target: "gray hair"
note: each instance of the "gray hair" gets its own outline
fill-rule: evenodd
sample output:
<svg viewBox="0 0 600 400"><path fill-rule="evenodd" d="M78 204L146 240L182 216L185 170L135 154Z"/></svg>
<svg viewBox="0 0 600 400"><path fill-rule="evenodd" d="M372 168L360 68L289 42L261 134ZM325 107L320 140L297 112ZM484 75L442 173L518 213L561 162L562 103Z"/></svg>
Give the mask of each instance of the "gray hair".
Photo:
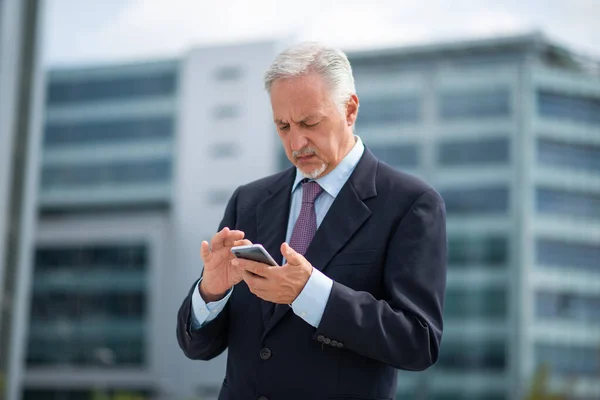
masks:
<svg viewBox="0 0 600 400"><path fill-rule="evenodd" d="M278 54L264 75L264 83L266 91L270 94L272 85L276 80L296 77L311 73L315 73L322 77L330 89L334 101L341 115L345 115L346 105L351 95L355 93L355 84L351 66L345 53L338 49L313 42L305 42L293 46Z"/></svg>

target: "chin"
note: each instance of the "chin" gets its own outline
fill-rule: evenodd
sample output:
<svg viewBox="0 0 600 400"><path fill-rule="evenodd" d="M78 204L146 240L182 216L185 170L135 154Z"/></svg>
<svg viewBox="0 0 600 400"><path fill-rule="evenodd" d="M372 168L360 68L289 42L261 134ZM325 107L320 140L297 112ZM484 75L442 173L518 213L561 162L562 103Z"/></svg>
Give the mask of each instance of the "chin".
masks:
<svg viewBox="0 0 600 400"><path fill-rule="evenodd" d="M323 162L320 166L309 171L301 169L300 170L305 178L314 179L316 179L323 174L323 173L327 168L327 164Z"/></svg>

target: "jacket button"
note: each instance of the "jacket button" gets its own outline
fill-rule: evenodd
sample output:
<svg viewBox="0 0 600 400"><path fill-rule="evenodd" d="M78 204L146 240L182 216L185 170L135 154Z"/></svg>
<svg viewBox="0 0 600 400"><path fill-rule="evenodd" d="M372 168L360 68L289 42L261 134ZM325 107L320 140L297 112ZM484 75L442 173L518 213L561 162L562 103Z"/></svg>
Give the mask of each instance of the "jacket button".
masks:
<svg viewBox="0 0 600 400"><path fill-rule="evenodd" d="M272 354L271 350L270 349L265 347L266 348L261 349L260 354L260 358L264 360L267 360L271 358ZM261 398L262 400L262 397Z"/></svg>
<svg viewBox="0 0 600 400"><path fill-rule="evenodd" d="M324 342L325 338L323 335L319 335L317 338L318 341L320 342Z"/></svg>
<svg viewBox="0 0 600 400"><path fill-rule="evenodd" d="M329 338L325 338L324 343L329 345L331 343L331 339Z"/></svg>
<svg viewBox="0 0 600 400"><path fill-rule="evenodd" d="M338 342L336 340L332 340L331 342L331 346L336 347L337 347Z"/></svg>
<svg viewBox="0 0 600 400"><path fill-rule="evenodd" d="M343 347L343 343L342 342L338 342L337 345L338 348L342 348Z"/></svg>

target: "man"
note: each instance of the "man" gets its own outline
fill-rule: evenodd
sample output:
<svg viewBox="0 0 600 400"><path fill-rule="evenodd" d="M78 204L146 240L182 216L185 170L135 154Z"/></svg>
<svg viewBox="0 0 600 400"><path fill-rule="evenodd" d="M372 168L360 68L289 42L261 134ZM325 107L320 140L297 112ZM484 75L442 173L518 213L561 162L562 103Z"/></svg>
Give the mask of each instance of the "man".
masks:
<svg viewBox="0 0 600 400"><path fill-rule="evenodd" d="M437 361L442 333L442 311L446 280L446 236L444 203L438 193L416 178L397 171L378 161L353 132L359 106L350 64L342 51L310 43L295 46L278 55L265 75L265 86L270 96L275 124L293 168L237 188L228 204L218 234L200 246L204 266L202 278L194 284L178 313L177 337L183 352L191 359L210 360L228 349L227 370L218 399L304 400L309 399L391 399L395 397L398 370L425 370ZM265 264L233 258L230 247L260 242L282 266L270 267Z"/></svg>

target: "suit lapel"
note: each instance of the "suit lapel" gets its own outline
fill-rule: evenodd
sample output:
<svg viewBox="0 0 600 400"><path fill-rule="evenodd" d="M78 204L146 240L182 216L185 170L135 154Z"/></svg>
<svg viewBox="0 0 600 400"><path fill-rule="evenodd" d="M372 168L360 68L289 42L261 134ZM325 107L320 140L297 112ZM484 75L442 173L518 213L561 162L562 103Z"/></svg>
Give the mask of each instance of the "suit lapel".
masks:
<svg viewBox="0 0 600 400"><path fill-rule="evenodd" d="M367 220L371 214L371 210L362 201L376 195L375 180L377 161L366 147L365 152L355 170L334 201L321 224L317 230L314 237L305 254L305 258L317 269L324 271L332 258L351 238L355 233ZM290 311L291 307L287 305L277 305L273 315L265 330L264 336Z"/></svg>
<svg viewBox="0 0 600 400"><path fill-rule="evenodd" d="M280 246L285 240L289 216L291 197L291 188L295 175L295 169L290 168L289 173L284 174L282 178L270 191L269 195L257 206L257 243L262 244L265 249L271 254L280 265L283 258L280 251ZM263 322L266 327L273 313L274 304L261 299L261 305Z"/></svg>

